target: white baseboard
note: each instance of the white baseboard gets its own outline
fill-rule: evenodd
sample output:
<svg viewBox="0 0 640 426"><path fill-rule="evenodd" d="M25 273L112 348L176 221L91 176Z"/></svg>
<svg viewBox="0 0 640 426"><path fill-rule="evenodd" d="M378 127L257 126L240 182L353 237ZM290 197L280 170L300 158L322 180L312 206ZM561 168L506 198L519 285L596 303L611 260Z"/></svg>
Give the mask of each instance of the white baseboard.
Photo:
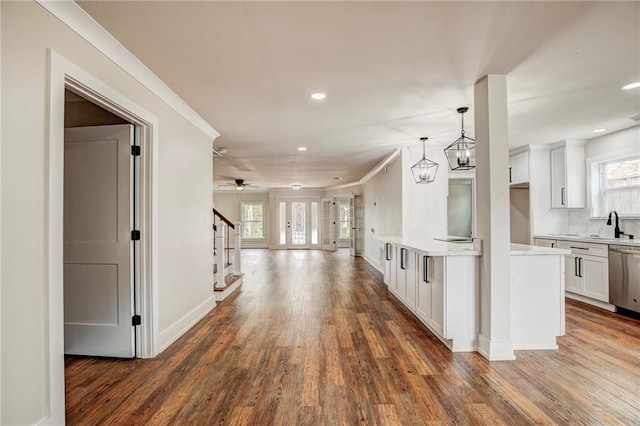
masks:
<svg viewBox="0 0 640 426"><path fill-rule="evenodd" d="M376 261L374 261L371 257L366 255L367 254L363 254L362 256L365 261L375 268L381 273L383 273L383 271Z"/></svg>
<svg viewBox="0 0 640 426"><path fill-rule="evenodd" d="M161 353L197 323L201 319L213 309L216 305L215 295L211 295L211 296L195 308L166 329L160 332L158 336L156 355Z"/></svg>
<svg viewBox="0 0 640 426"><path fill-rule="evenodd" d="M606 310L612 312L616 312L616 307L606 302L604 302L584 296L566 291L564 295L568 298L580 301Z"/></svg>
<svg viewBox="0 0 640 426"><path fill-rule="evenodd" d="M478 352L484 357L490 361L512 360L516 359L514 352L513 342L509 339L494 339L492 340L488 339L481 334L478 334Z"/></svg>

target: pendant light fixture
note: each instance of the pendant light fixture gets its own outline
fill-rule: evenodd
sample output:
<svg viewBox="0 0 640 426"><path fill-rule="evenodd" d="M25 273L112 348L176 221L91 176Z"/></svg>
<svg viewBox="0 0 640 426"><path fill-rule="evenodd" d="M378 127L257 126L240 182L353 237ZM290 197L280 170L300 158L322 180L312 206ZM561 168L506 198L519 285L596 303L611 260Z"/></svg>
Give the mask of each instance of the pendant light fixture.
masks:
<svg viewBox="0 0 640 426"><path fill-rule="evenodd" d="M460 107L456 111L461 114L461 136L444 150L446 156L451 170L469 170L475 168L475 140L466 136L465 137L464 122L464 113L468 112L468 107Z"/></svg>
<svg viewBox="0 0 640 426"><path fill-rule="evenodd" d="M425 153L425 142L429 139L426 137L419 138L421 139L423 146L423 155L421 160L414 164L411 168L412 173L416 183L430 183L434 181L439 164L426 158Z"/></svg>

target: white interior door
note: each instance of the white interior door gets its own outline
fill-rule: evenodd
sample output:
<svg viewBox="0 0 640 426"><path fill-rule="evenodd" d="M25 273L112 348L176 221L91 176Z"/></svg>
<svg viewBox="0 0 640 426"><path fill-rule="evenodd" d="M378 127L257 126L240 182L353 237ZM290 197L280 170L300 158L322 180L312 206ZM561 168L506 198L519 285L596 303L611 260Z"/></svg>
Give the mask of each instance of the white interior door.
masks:
<svg viewBox="0 0 640 426"><path fill-rule="evenodd" d="M64 177L64 318L65 353L96 356L131 357L135 356L135 327L131 324L134 311L133 248L132 236L133 214L133 164L131 150L134 140L134 128L131 124L67 129L65 133Z"/></svg>
<svg viewBox="0 0 640 426"><path fill-rule="evenodd" d="M322 204L322 249L325 250L333 251L337 250L336 232L335 211L335 200L331 198L325 198L321 200Z"/></svg>
<svg viewBox="0 0 640 426"><path fill-rule="evenodd" d="M364 232L363 234L364 224L364 207L362 194L354 197L354 224L355 228L353 237L354 239L354 248L356 256L362 256L364 244L363 240Z"/></svg>
<svg viewBox="0 0 640 426"><path fill-rule="evenodd" d="M350 256L356 256L356 236L355 213L355 205L354 196L352 195L349 199L349 210L350 232Z"/></svg>

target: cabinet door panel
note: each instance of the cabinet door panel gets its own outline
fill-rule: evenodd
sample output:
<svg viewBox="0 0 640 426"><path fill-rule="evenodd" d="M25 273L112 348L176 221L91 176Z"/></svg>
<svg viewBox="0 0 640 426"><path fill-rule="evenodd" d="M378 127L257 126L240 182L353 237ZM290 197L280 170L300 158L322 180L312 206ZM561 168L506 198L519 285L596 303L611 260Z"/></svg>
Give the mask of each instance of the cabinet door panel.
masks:
<svg viewBox="0 0 640 426"><path fill-rule="evenodd" d="M398 262L399 248L391 246L391 251L390 272L389 285L389 289L395 292L397 288L397 276Z"/></svg>
<svg viewBox="0 0 640 426"><path fill-rule="evenodd" d="M529 152L525 152L520 154L515 155L510 158L511 174L511 183L516 184L530 181L529 180Z"/></svg>
<svg viewBox="0 0 640 426"><path fill-rule="evenodd" d="M565 290L575 293L582 294L582 283L581 279L578 275L578 269L579 256L573 255L565 255Z"/></svg>
<svg viewBox="0 0 640 426"><path fill-rule="evenodd" d="M431 268L431 259L427 256L421 254L418 257L418 269L416 303L416 312L422 320L428 323L430 322L431 314L431 276L425 276L425 259L429 264L427 268L429 273Z"/></svg>
<svg viewBox="0 0 640 426"><path fill-rule="evenodd" d="M409 251L407 255L406 283L406 294L405 303L411 310L415 310L416 298L416 290L418 269L417 266L417 256L415 252Z"/></svg>
<svg viewBox="0 0 640 426"><path fill-rule="evenodd" d="M590 297L606 302L609 302L608 281L608 259L590 256L581 256L581 271L583 282L583 287L584 295Z"/></svg>
<svg viewBox="0 0 640 426"><path fill-rule="evenodd" d="M445 337L447 337L444 332L445 304L444 293L444 257L432 257L430 265L431 273L431 313L430 324L437 332Z"/></svg>
<svg viewBox="0 0 640 426"><path fill-rule="evenodd" d="M559 148L551 151L551 184L552 208L567 208L566 177L565 148Z"/></svg>
<svg viewBox="0 0 640 426"><path fill-rule="evenodd" d="M407 266L408 250L404 248L398 248L397 251L398 255L396 275L396 296L404 301L406 294L406 282Z"/></svg>
<svg viewBox="0 0 640 426"><path fill-rule="evenodd" d="M384 273L384 282L389 288L391 279L392 269L391 258L393 255L393 248L389 243L385 243L383 247L383 251Z"/></svg>

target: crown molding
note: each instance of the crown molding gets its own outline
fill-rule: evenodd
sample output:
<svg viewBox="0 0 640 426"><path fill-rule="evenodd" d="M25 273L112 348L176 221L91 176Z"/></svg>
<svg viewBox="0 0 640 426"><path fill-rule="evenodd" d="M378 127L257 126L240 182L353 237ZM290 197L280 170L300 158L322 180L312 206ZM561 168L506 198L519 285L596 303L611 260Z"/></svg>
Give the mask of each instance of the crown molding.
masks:
<svg viewBox="0 0 640 426"><path fill-rule="evenodd" d="M397 148L381 161L364 176L358 181L327 187L326 190L333 190L347 188L363 184L372 178L386 166L400 155L401 151L401 148Z"/></svg>
<svg viewBox="0 0 640 426"><path fill-rule="evenodd" d="M77 34L121 68L197 128L213 140L221 135L157 76L109 33L85 11L72 0L34 0L41 6Z"/></svg>

